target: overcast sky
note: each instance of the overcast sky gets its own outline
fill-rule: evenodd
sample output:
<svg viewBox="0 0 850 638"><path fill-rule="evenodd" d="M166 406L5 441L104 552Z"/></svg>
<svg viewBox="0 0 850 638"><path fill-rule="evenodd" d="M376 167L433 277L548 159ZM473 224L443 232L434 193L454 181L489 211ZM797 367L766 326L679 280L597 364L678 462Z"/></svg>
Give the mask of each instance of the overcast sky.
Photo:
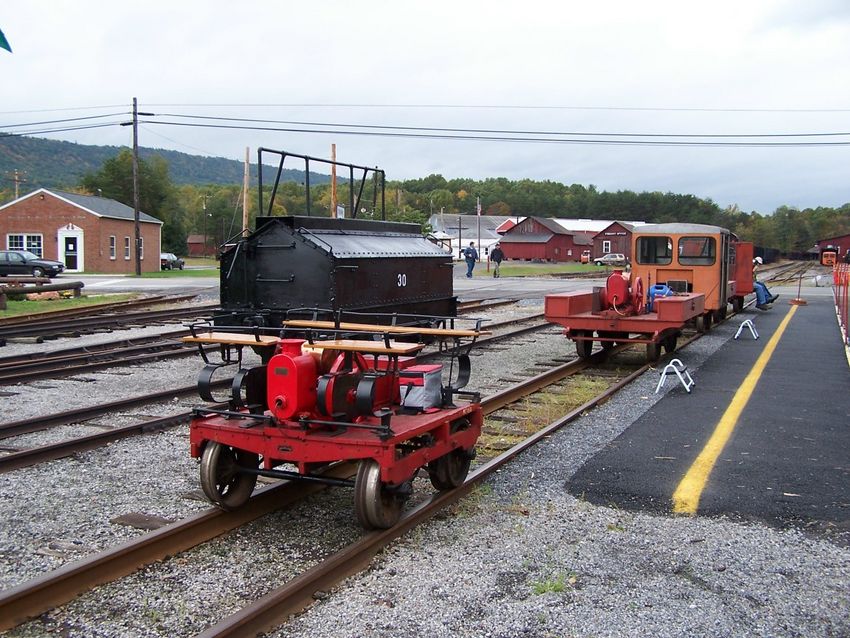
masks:
<svg viewBox="0 0 850 638"><path fill-rule="evenodd" d="M533 179L594 185L600 190L667 191L689 193L748 211L771 213L777 206L839 206L850 201L850 3L845 0L584 1L333 1L321 2L158 0L131 3L118 1L2 0L0 26L14 52L0 51L0 131L43 130L49 126L8 127L15 124L128 112L135 96L151 122L201 122L166 114L251 118L291 122L264 126L331 131L319 133L217 129L142 123L139 145L240 159L260 146L326 158L335 142L338 160L383 168L389 179L410 179L438 173L446 177ZM488 130L491 137L531 137L587 143L493 141L352 135L343 125L456 129L439 135L470 136L469 129ZM110 127L42 135L87 144L131 144L130 128ZM659 146L600 143L614 141L816 143L820 146ZM768 136L812 133L831 134L812 137L665 137L705 135ZM426 130L358 129L422 135ZM127 116L115 116L71 124L114 122Z"/></svg>

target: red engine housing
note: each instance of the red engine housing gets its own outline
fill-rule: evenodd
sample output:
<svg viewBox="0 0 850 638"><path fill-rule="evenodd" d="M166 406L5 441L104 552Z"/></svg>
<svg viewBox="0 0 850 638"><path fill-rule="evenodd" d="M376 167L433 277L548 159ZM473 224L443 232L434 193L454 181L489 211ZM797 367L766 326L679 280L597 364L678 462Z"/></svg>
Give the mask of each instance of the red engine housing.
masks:
<svg viewBox="0 0 850 638"><path fill-rule="evenodd" d="M605 296L603 301L606 309L621 308L630 302L629 284L627 279L622 276L622 271L616 270L606 280Z"/></svg>
<svg viewBox="0 0 850 638"><path fill-rule="evenodd" d="M316 359L311 354L302 354L303 339L283 339L280 343L279 352L270 359L267 368L267 403L273 415L279 420L290 419L300 413L313 413L316 405L318 372Z"/></svg>

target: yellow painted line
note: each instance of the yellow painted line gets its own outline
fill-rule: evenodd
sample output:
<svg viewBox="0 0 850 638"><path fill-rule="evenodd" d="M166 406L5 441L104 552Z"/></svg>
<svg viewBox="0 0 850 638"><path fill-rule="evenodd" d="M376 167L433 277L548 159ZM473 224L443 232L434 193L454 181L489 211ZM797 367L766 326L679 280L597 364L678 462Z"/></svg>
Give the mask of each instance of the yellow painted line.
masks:
<svg viewBox="0 0 850 638"><path fill-rule="evenodd" d="M710 438L678 485L673 495L673 512L680 514L695 515L704 489L714 465L729 439L760 378L791 319L799 306L792 306L734 396L729 406L722 416Z"/></svg>

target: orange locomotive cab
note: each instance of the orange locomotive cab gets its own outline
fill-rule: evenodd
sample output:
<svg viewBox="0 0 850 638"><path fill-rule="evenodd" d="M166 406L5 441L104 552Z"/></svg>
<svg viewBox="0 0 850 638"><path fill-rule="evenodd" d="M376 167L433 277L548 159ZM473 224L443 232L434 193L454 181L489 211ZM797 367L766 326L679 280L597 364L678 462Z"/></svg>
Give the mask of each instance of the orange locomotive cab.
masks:
<svg viewBox="0 0 850 638"><path fill-rule="evenodd" d="M721 321L727 315L727 304L732 303L749 288L748 292L752 292L752 269L751 263L752 244L737 242L733 234L721 227L709 225L685 223L668 223L642 226L635 230L633 237L633 276L639 276L649 288L658 285L666 286L675 293L702 293L705 297L704 313L696 320L698 330L708 329L713 321ZM745 254L749 254L750 258L743 260Z"/></svg>

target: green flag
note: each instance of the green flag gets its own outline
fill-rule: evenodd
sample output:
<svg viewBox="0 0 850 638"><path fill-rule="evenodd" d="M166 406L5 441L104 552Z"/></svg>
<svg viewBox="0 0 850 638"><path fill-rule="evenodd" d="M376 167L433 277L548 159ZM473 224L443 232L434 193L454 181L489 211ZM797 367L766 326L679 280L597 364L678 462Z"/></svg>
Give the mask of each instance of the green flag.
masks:
<svg viewBox="0 0 850 638"><path fill-rule="evenodd" d="M0 48L6 49L10 52L12 52L12 50L9 44L2 31L1 29L0 32Z"/></svg>

